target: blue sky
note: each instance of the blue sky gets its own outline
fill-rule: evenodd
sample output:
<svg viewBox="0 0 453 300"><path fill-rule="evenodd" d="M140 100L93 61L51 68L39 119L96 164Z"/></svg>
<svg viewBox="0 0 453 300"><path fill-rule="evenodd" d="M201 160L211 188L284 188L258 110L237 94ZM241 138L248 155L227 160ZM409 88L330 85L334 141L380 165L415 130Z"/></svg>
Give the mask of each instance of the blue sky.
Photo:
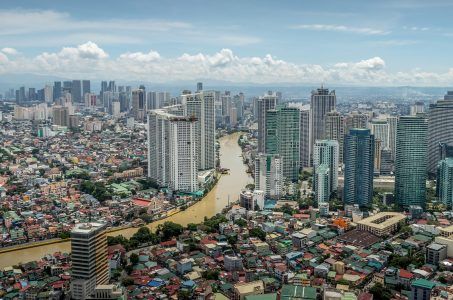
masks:
<svg viewBox="0 0 453 300"><path fill-rule="evenodd" d="M397 85L402 84L425 85L441 85L453 81L453 60L451 54L453 47L453 1L243 1L129 1L37 1L3 0L0 4L0 49L0 72L4 74L22 72L89 77L97 78L108 72L114 77L128 77L153 80L186 80L192 77L222 79L230 81L269 82L304 82L325 80L336 83ZM189 67L194 72L186 72ZM180 59L185 54L187 59Z"/></svg>

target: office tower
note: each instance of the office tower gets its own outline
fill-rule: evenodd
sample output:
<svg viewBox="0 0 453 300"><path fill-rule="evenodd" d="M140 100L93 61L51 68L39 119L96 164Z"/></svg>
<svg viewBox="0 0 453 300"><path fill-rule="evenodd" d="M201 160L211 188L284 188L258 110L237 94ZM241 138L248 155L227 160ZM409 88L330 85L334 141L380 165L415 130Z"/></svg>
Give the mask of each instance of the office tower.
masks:
<svg viewBox="0 0 453 300"><path fill-rule="evenodd" d="M375 138L375 140L380 140L382 148L389 147L389 128L388 124L386 120L375 120L377 119L373 120L369 123L369 126L371 130L371 134L373 134Z"/></svg>
<svg viewBox="0 0 453 300"><path fill-rule="evenodd" d="M109 283L109 272L107 246L107 238L105 232L106 224L96 223L82 223L76 224L71 232L71 258L72 262L71 285L72 299L87 299L94 292L96 285L103 285Z"/></svg>
<svg viewBox="0 0 453 300"><path fill-rule="evenodd" d="M448 91L446 95L444 96L444 100L453 100L453 91Z"/></svg>
<svg viewBox="0 0 453 300"><path fill-rule="evenodd" d="M374 173L375 175L379 175L380 174L381 158L381 151L383 148L382 144L383 144L381 140L375 137L374 156Z"/></svg>
<svg viewBox="0 0 453 300"><path fill-rule="evenodd" d="M91 93L91 87L90 80L83 80L82 83L82 98L83 98L85 94L90 93Z"/></svg>
<svg viewBox="0 0 453 300"><path fill-rule="evenodd" d="M53 87L50 85L45 85L44 90L44 101L47 103L52 103L53 101Z"/></svg>
<svg viewBox="0 0 453 300"><path fill-rule="evenodd" d="M68 107L60 106L55 106L51 109L53 109L53 124L61 126L69 126L69 109Z"/></svg>
<svg viewBox="0 0 453 300"><path fill-rule="evenodd" d="M427 142L428 123L426 118L417 116L402 116L399 120L397 128L397 139L395 169L395 199L400 207L408 208L409 206L414 205L425 207L426 195L427 163Z"/></svg>
<svg viewBox="0 0 453 300"><path fill-rule="evenodd" d="M313 146L316 140L325 139L325 129L326 127L325 122L327 113L335 110L336 104L336 98L335 91L333 90L329 92L329 89L325 89L322 85L321 88L312 91L311 94L310 110L311 122L310 126L311 130L311 137L310 148L312 154Z"/></svg>
<svg viewBox="0 0 453 300"><path fill-rule="evenodd" d="M283 183L284 183L283 176L283 172L282 157L277 154L267 154L259 153L255 160L255 189L264 191L266 196L270 198L277 199L282 195Z"/></svg>
<svg viewBox="0 0 453 300"><path fill-rule="evenodd" d="M368 115L355 111L346 116L346 130L345 135L348 131L353 128L360 128L365 129L363 128L368 128Z"/></svg>
<svg viewBox="0 0 453 300"><path fill-rule="evenodd" d="M54 82L53 93L53 101L55 101L61 97L62 93L62 88L61 81L56 81Z"/></svg>
<svg viewBox="0 0 453 300"><path fill-rule="evenodd" d="M198 82L197 85L197 92L199 92L203 90L203 83L202 82Z"/></svg>
<svg viewBox="0 0 453 300"><path fill-rule="evenodd" d="M107 81L102 81L101 84L100 96L102 97L102 94L107 91L108 91L108 85Z"/></svg>
<svg viewBox="0 0 453 300"><path fill-rule="evenodd" d="M174 190L190 192L194 192L198 190L197 175L198 166L196 148L197 141L196 138L196 117L190 116L182 116L182 106L175 106L156 110L152 110L148 115L148 176L160 183L160 184L167 185Z"/></svg>
<svg viewBox="0 0 453 300"><path fill-rule="evenodd" d="M439 200L446 206L448 210L453 208L453 158L448 157L438 162L437 183L437 193Z"/></svg>
<svg viewBox="0 0 453 300"><path fill-rule="evenodd" d="M117 100L112 102L112 113L111 113L114 117L118 117L120 115L121 109L121 105L119 101Z"/></svg>
<svg viewBox="0 0 453 300"><path fill-rule="evenodd" d="M230 118L229 122L230 124L228 125L235 127L233 126L237 126L238 120L237 112L237 108L236 107L232 107L230 111Z"/></svg>
<svg viewBox="0 0 453 300"><path fill-rule="evenodd" d="M143 122L145 118L146 106L146 102L145 91L142 89L138 89L133 91L132 92L132 103L131 114L137 122L138 121L139 121Z"/></svg>
<svg viewBox="0 0 453 300"><path fill-rule="evenodd" d="M19 90L16 90L16 103L21 104L23 104L25 102L26 98L25 91L25 87L20 87Z"/></svg>
<svg viewBox="0 0 453 300"><path fill-rule="evenodd" d="M146 109L148 110L152 110L160 108L158 104L157 103L157 93L153 91L149 92L148 91L147 96Z"/></svg>
<svg viewBox="0 0 453 300"><path fill-rule="evenodd" d="M225 91L224 94L221 95L222 109L222 123L226 125L229 125L230 123L230 114L232 105L231 96L229 91Z"/></svg>
<svg viewBox="0 0 453 300"><path fill-rule="evenodd" d="M265 154L279 154L283 160L283 174L286 179L294 182L298 180L300 168L300 111L298 108L288 107L280 107L273 110L268 110L266 113L266 135Z"/></svg>
<svg viewBox="0 0 453 300"><path fill-rule="evenodd" d="M316 140L314 147L313 158L314 180L313 184L314 188L315 196L317 198L318 204L324 202L328 201L332 193L338 189L338 179L339 157L339 143L335 140ZM327 185L325 181L325 180L327 180Z"/></svg>
<svg viewBox="0 0 453 300"><path fill-rule="evenodd" d="M389 116L388 118L387 116L388 132L388 146L387 146L391 152L391 157L393 161L395 160L396 144L396 132L397 128L398 118L397 116Z"/></svg>
<svg viewBox="0 0 453 300"><path fill-rule="evenodd" d="M344 179L344 191L343 199L345 204L353 205L356 204L365 209L371 208L372 204L373 188L374 158L374 138L369 129L354 128L349 130L348 134L345 136L344 147L344 162L345 166Z"/></svg>
<svg viewBox="0 0 453 300"><path fill-rule="evenodd" d="M82 90L81 81L79 80L73 80L72 83L71 90L71 94L72 100L74 103L78 103L82 102Z"/></svg>
<svg viewBox="0 0 453 300"><path fill-rule="evenodd" d="M311 166L310 165L310 155L311 157L310 150L310 111L308 110L301 110L300 113L300 158L301 166L302 168Z"/></svg>
<svg viewBox="0 0 453 300"><path fill-rule="evenodd" d="M115 81L109 81L108 87L108 91L112 92L116 92L116 86ZM144 86L140 86L140 90L141 89L145 90Z"/></svg>
<svg viewBox="0 0 453 300"><path fill-rule="evenodd" d="M258 152L265 152L266 138L266 113L267 111L275 108L278 102L277 96L271 92L267 92L269 93L257 99L257 112L258 134Z"/></svg>
<svg viewBox="0 0 453 300"><path fill-rule="evenodd" d="M438 100L436 104L431 104L429 110L428 133L428 172L432 175L436 173L437 164L440 160L438 148L439 143L453 144L453 100ZM448 93L445 98L449 98Z"/></svg>
<svg viewBox="0 0 453 300"><path fill-rule="evenodd" d="M418 114L419 113L424 113L425 111L425 106L424 102L423 102L417 101L419 102L416 102L410 106L410 115L414 116Z"/></svg>
<svg viewBox="0 0 453 300"><path fill-rule="evenodd" d="M36 95L35 88L30 88L29 87L28 96L29 101L35 101L36 99Z"/></svg>
<svg viewBox="0 0 453 300"><path fill-rule="evenodd" d="M193 116L197 118L196 127L196 140L198 168L201 170L212 169L216 168L216 160L215 145L216 141L215 136L215 92L211 91L203 91L199 93L189 94L182 95L182 101L184 109L184 114L187 116Z"/></svg>
<svg viewBox="0 0 453 300"><path fill-rule="evenodd" d="M97 104L97 95L93 93L87 93L84 95L85 103L85 108L92 111L96 110Z"/></svg>
<svg viewBox="0 0 453 300"><path fill-rule="evenodd" d="M325 139L330 140L337 140L339 147L339 163L342 164L343 160L343 146L345 130L345 126L344 117L340 113L336 111L326 113L325 128Z"/></svg>
<svg viewBox="0 0 453 300"><path fill-rule="evenodd" d="M393 168L393 164L392 151L388 148L384 148L383 150L382 148L380 155L380 159L379 174L385 176L391 175Z"/></svg>

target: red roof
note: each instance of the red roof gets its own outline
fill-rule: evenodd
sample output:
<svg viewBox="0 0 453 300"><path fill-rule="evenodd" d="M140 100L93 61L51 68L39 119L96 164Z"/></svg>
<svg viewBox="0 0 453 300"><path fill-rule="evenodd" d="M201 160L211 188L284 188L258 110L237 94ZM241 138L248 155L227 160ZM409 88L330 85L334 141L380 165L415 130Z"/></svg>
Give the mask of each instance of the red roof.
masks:
<svg viewBox="0 0 453 300"><path fill-rule="evenodd" d="M399 277L408 279L412 279L414 276L415 275L410 272L404 269L399 269Z"/></svg>

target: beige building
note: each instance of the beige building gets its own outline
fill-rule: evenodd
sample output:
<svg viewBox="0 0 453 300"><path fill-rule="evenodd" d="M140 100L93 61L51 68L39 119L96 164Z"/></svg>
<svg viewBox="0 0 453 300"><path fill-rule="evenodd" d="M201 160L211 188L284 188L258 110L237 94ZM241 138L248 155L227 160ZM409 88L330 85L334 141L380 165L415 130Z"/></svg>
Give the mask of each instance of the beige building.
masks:
<svg viewBox="0 0 453 300"><path fill-rule="evenodd" d="M372 233L378 236L384 236L389 235L397 231L399 226L405 222L406 216L403 214L395 212L381 212L367 218L361 220L357 222L357 230L367 231Z"/></svg>
<svg viewBox="0 0 453 300"><path fill-rule="evenodd" d="M259 280L255 281L246 283L239 283L234 285L234 291L233 300L244 300L246 296L264 294L264 285L263 281Z"/></svg>

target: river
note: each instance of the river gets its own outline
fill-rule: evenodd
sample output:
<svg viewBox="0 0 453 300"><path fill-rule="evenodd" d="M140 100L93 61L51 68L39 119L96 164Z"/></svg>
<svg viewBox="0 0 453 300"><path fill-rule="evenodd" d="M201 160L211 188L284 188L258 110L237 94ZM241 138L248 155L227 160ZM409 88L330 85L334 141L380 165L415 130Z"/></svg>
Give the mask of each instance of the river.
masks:
<svg viewBox="0 0 453 300"><path fill-rule="evenodd" d="M171 221L185 226L190 223L197 223L202 222L205 216L210 217L221 211L228 203L228 200L235 201L238 199L240 192L248 183L252 183L253 179L246 172L246 168L242 161L241 150L237 142L241 133L235 133L223 137L219 139L220 147L220 156L221 166L230 169L229 175L222 175L217 184L203 199L185 210L165 219L154 222L147 225L149 228L154 229L160 224L166 221ZM30 261L38 260L47 254L59 251L64 252L70 252L70 242L66 241L36 246L31 248L23 248L17 247L18 249L10 252L0 253L0 268ZM137 230L137 228L127 228L107 234L112 236L122 235L128 238L132 236Z"/></svg>

